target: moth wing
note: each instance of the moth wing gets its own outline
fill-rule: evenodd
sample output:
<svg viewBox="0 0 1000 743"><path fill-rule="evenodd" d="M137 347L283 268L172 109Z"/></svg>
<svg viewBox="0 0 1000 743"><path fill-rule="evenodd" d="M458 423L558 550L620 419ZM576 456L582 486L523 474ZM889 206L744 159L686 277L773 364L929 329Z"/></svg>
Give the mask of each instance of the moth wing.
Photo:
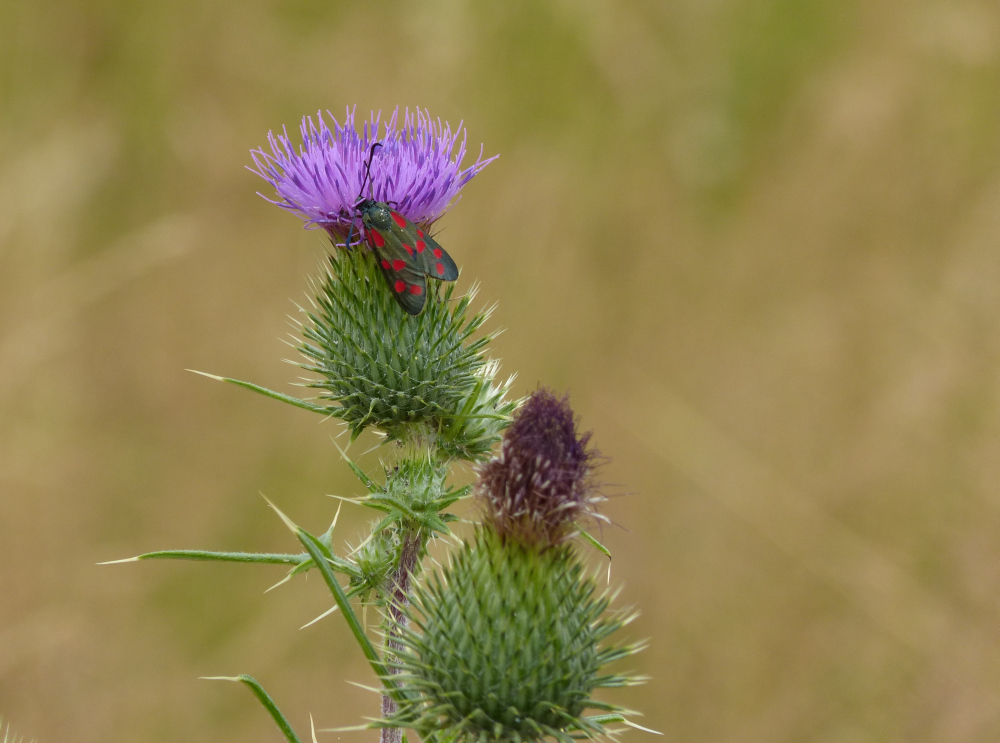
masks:
<svg viewBox="0 0 1000 743"><path fill-rule="evenodd" d="M445 281L455 281L459 274L457 266L449 254L431 237L419 231L416 244L418 260L424 273L428 276ZM419 250L422 242L425 246L424 250Z"/></svg>
<svg viewBox="0 0 1000 743"><path fill-rule="evenodd" d="M394 233L398 227L399 238L409 257L413 259L426 276L445 281L453 281L457 279L459 274L456 264L447 252L432 238L410 221L393 210L392 215Z"/></svg>
<svg viewBox="0 0 1000 743"><path fill-rule="evenodd" d="M403 243L393 231L384 231L373 228L368 230L369 245L375 253L377 260L390 292L402 309L411 315L419 315L423 308L426 300L426 278L420 267L407 252Z"/></svg>

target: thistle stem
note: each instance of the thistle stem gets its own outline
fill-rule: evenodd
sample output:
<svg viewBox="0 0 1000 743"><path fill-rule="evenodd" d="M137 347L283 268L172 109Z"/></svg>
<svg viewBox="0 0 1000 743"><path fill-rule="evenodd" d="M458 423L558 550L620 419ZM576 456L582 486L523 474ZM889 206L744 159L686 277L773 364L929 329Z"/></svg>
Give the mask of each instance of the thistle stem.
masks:
<svg viewBox="0 0 1000 743"><path fill-rule="evenodd" d="M416 567L423 544L421 529L408 530L404 535L397 568L388 578L386 585L388 620L388 629L385 642L385 661L391 675L398 672L394 667L393 658L402 648L398 640L400 630L405 626L406 618L404 609L409 602L413 574ZM402 730L398 728L382 728L380 735L380 743L402 743ZM381 717L386 720L397 711L396 702L386 694L382 694Z"/></svg>

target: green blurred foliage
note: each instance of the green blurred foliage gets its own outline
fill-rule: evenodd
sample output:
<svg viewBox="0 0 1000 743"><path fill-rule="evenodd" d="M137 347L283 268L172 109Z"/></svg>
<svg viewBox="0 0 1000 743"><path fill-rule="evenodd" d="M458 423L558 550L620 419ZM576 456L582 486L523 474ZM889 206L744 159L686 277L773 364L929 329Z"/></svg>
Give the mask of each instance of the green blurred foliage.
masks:
<svg viewBox="0 0 1000 743"><path fill-rule="evenodd" d="M331 441L336 424L185 372L191 367L294 392L286 323L326 248L318 235L253 194L264 185L243 168L270 128L296 128L302 114L419 106L469 130L470 144L502 157L469 185L439 235L485 303L498 302L496 351L525 393L540 382L567 391L608 464L611 526L600 535L615 555L612 577L643 613L633 632L652 641L635 664L652 682L614 697L674 741L973 742L1000 737L1000 455L1000 9L978 1L635 0L464 2L0 0L0 597L0 711L22 735L42 741L273 741L276 731L245 689L195 680L202 675L253 673L304 733L310 710L321 727L356 724L377 699L343 680L370 683L369 670L336 617L297 631L331 604L314 579L262 593L283 571L180 563L97 567L94 563L159 548L295 549L257 492L317 532L329 525L337 495L360 492ZM356 544L365 515L345 510L337 534ZM378 456L362 438L351 451L372 472Z"/></svg>

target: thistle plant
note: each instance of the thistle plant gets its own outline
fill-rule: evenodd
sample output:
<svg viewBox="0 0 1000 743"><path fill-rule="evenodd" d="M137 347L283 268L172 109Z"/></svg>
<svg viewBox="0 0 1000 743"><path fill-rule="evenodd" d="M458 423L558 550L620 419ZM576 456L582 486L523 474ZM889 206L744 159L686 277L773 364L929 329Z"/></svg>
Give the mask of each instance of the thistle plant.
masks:
<svg viewBox="0 0 1000 743"><path fill-rule="evenodd" d="M587 434L579 435L569 401L541 388L524 401L510 398L513 377L499 378L499 363L487 354L495 332L483 332L491 310L472 310L476 289L457 294L451 260L430 234L434 224L457 200L461 188L495 158L479 157L464 170L465 135L423 112L373 116L358 129L349 110L343 124L306 117L301 126L302 145L295 147L286 133L269 135L269 149L253 151L253 170L274 188L273 202L299 216L308 228L324 230L332 241L330 257L297 321L306 395L288 395L232 378L206 375L341 422L354 439L368 428L380 435L386 456L379 472L372 476L340 451L360 483L360 495L343 500L372 510L371 533L359 544L340 552L334 542L336 515L325 533L314 536L272 505L303 548L287 554L185 550L153 551L129 560L188 559L287 565L290 578L316 569L377 677L382 703L363 726L381 730L381 743L399 743L406 728L432 741L529 741L613 735L612 722L633 726L633 713L592 696L597 689L630 685L641 679L607 670L607 665L637 652L639 645L618 643L611 637L635 615L611 608L613 597L586 571L583 551L589 544L607 553L586 529L605 518L597 511L602 499L592 474L598 459ZM289 741L300 741L275 702L252 676L221 677L248 685ZM470 498L481 518L464 540L453 532L455 503ZM424 575L428 545L437 538L452 548L444 567ZM357 603L376 607L382 622L371 638L354 610ZM473 465L477 483L460 487L451 481L456 463Z"/></svg>

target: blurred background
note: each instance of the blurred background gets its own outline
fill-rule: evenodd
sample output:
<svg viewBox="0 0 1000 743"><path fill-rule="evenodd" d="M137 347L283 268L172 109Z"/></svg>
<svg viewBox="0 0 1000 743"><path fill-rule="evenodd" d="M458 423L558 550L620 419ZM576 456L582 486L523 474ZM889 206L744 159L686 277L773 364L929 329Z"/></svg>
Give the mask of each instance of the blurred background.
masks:
<svg viewBox="0 0 1000 743"><path fill-rule="evenodd" d="M271 129L296 130L303 114L419 106L468 130L471 149L502 155L467 187L439 236L485 303L500 303L489 326L507 328L493 349L522 394L542 383L566 393L609 464L603 470L613 523L600 536L614 553L612 579L643 615L629 630L651 642L634 666L652 681L612 696L677 743L998 741L1000 732L1000 6L972 0L506 0L502 2L0 0L0 711L24 737L47 741L277 741L280 735L246 688L196 680L200 675L254 674L306 735L310 711L320 727L351 725L376 712L376 697L345 682L372 683L369 669L338 618L297 629L331 605L323 585L311 578L262 594L285 574L281 568L176 563L94 564L159 548L298 549L258 493L316 532L327 527L336 503L325 495L360 492L334 447L335 423L184 371L194 368L294 392L287 324L327 248L321 236L254 194L267 185L243 168ZM345 510L338 534L355 541L368 514ZM369 732L320 739L373 740ZM374 472L379 451L360 460Z"/></svg>

